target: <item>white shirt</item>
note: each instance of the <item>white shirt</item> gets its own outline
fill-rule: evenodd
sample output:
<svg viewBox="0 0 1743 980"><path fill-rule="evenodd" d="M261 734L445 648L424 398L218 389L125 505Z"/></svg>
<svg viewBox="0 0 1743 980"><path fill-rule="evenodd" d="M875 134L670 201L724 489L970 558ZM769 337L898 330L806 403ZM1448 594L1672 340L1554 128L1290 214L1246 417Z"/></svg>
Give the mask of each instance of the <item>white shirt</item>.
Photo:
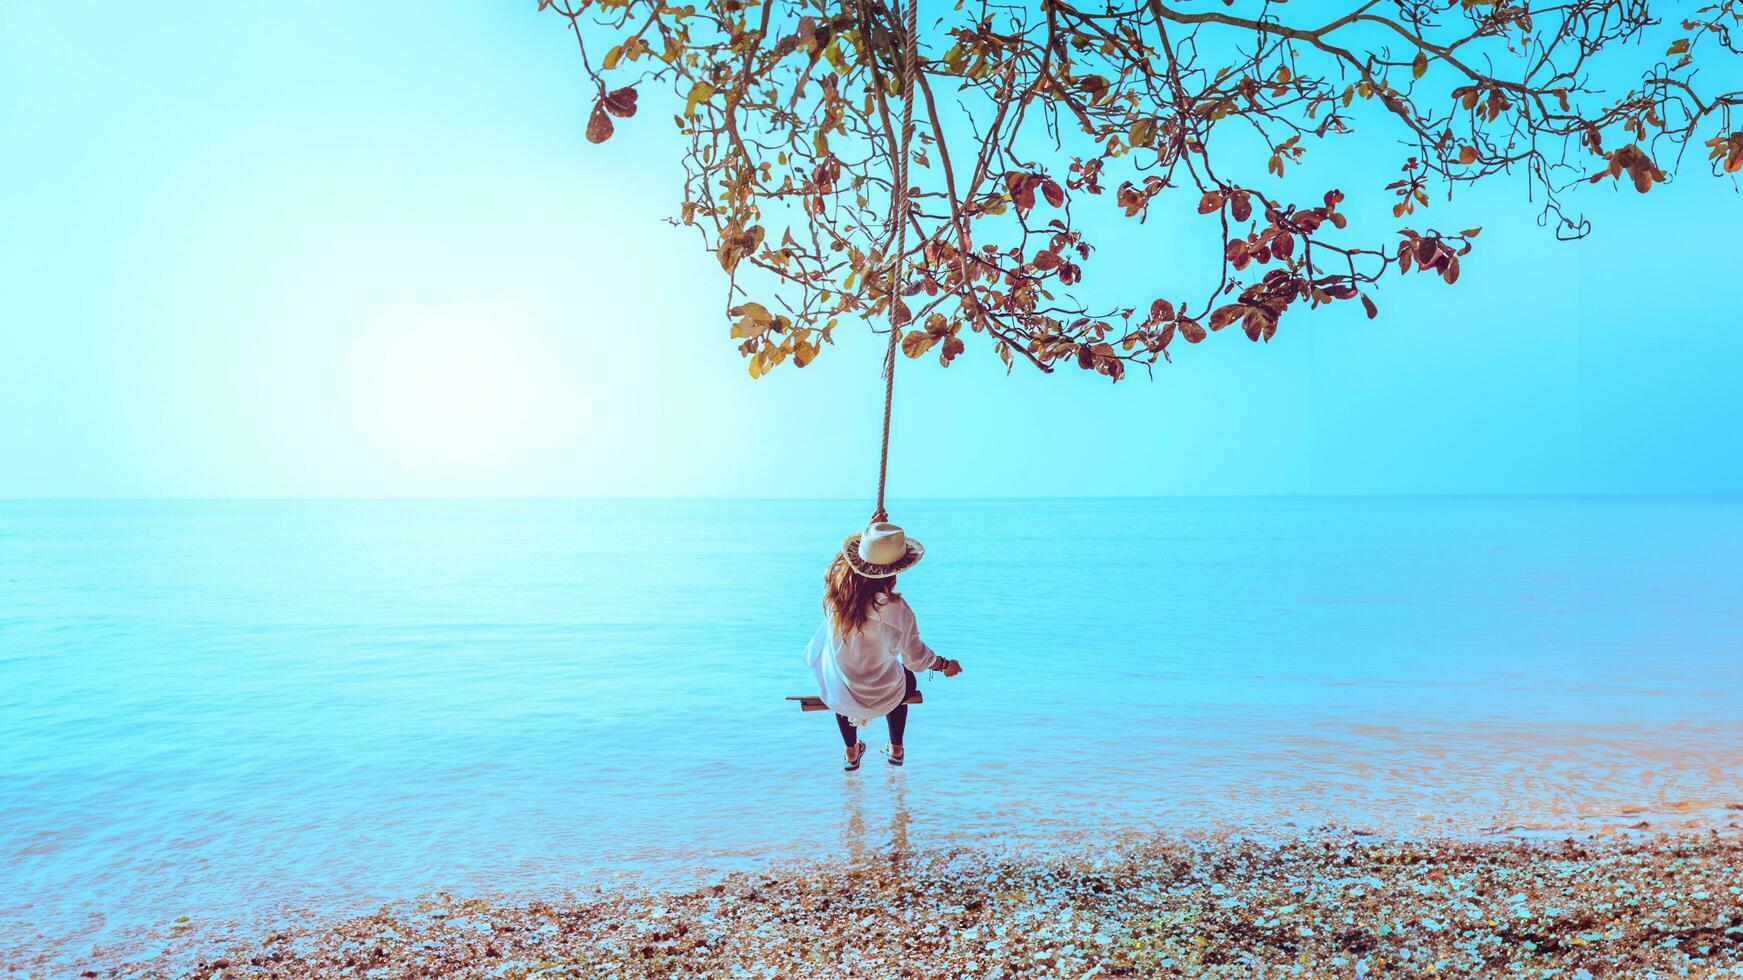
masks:
<svg viewBox="0 0 1743 980"><path fill-rule="evenodd" d="M926 670L943 661L918 636L915 615L904 599L880 596L861 630L845 639L839 636L827 617L808 645L804 657L816 676L822 701L835 712L848 717L856 726L885 715L903 703L906 687L903 666L918 672Z"/></svg>

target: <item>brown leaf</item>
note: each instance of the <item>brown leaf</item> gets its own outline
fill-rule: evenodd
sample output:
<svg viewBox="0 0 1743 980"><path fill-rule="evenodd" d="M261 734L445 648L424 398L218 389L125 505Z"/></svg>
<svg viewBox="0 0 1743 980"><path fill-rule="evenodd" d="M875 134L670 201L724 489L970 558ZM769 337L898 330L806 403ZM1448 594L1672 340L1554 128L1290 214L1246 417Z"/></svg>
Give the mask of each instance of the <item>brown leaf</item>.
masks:
<svg viewBox="0 0 1743 980"><path fill-rule="evenodd" d="M1041 184L1041 189L1044 196L1050 205L1056 208L1063 206L1065 200L1063 190L1057 182L1051 178L1045 178Z"/></svg>
<svg viewBox="0 0 1743 980"><path fill-rule="evenodd" d="M1263 311L1252 309L1247 312L1242 319L1243 330L1251 341L1258 341L1266 332L1266 317Z"/></svg>
<svg viewBox="0 0 1743 980"><path fill-rule="evenodd" d="M1373 320L1377 315L1377 308L1371 299L1363 293L1361 300L1368 318Z"/></svg>
<svg viewBox="0 0 1743 980"><path fill-rule="evenodd" d="M1196 344L1206 339L1207 331L1195 321L1183 319L1180 323L1180 333L1191 343Z"/></svg>
<svg viewBox="0 0 1743 980"><path fill-rule="evenodd" d="M933 334L923 330L912 330L902 338L901 345L904 354L910 358L918 358L933 346L937 339Z"/></svg>
<svg viewBox="0 0 1743 980"><path fill-rule="evenodd" d="M1092 74L1080 77L1076 81L1077 87L1088 93L1093 103L1099 101L1109 92L1110 84L1107 79L1099 75Z"/></svg>
<svg viewBox="0 0 1743 980"><path fill-rule="evenodd" d="M625 87L611 91L603 96L600 103L611 114L620 117L629 117L634 116L637 108L637 93L633 87Z"/></svg>
<svg viewBox="0 0 1743 980"><path fill-rule="evenodd" d="M610 117L605 110L603 102L595 106L590 115L585 135L588 141L596 144L602 143L611 137L614 131L614 126Z"/></svg>
<svg viewBox="0 0 1743 980"><path fill-rule="evenodd" d="M953 335L946 335L943 339L939 360L941 366L948 367L952 359L964 351L965 346L959 338Z"/></svg>

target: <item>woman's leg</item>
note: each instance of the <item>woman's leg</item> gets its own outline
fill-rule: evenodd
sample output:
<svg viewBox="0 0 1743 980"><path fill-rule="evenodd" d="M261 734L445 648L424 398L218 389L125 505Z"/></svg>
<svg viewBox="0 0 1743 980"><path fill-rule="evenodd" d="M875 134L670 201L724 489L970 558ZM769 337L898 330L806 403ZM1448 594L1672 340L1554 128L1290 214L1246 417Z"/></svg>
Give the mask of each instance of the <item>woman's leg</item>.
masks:
<svg viewBox="0 0 1743 980"><path fill-rule="evenodd" d="M890 742L893 748L900 749L903 744L903 738L908 711L908 704L902 703L886 716L889 732ZM917 679L912 671L904 667L905 681L904 701L917 690Z"/></svg>
<svg viewBox="0 0 1743 980"><path fill-rule="evenodd" d="M858 737L855 728L845 716L836 713L835 717L840 733L847 748L851 749L858 743Z"/></svg>

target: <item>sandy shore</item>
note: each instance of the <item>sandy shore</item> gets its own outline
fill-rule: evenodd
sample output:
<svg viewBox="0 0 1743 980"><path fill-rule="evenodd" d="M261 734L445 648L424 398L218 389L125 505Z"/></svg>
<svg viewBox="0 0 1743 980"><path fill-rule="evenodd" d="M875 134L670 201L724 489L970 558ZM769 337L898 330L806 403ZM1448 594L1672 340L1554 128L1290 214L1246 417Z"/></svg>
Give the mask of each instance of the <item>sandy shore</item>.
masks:
<svg viewBox="0 0 1743 980"><path fill-rule="evenodd" d="M1733 832L1631 840L1524 842L1390 841L1335 831L1284 842L1117 840L1094 853L1024 858L971 851L888 853L847 863L791 867L776 874L733 875L698 890L558 902L436 898L170 957L93 965L86 976L175 975L270 977L1001 977L1529 975L1578 977L1743 975L1743 837Z"/></svg>

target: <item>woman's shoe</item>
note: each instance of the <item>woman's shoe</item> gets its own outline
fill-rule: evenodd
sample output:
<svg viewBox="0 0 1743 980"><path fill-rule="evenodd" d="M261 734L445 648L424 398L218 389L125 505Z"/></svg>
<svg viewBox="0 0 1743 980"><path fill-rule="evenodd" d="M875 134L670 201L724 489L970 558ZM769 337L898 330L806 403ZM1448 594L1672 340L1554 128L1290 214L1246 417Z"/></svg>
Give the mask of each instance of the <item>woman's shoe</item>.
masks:
<svg viewBox="0 0 1743 980"><path fill-rule="evenodd" d="M904 762L905 751L903 747L899 746L886 746L884 750L889 765L897 767L903 766Z"/></svg>
<svg viewBox="0 0 1743 980"><path fill-rule="evenodd" d="M857 741L853 750L849 750L849 756L843 765L844 771L854 771L859 768L864 755L867 750L865 743Z"/></svg>

